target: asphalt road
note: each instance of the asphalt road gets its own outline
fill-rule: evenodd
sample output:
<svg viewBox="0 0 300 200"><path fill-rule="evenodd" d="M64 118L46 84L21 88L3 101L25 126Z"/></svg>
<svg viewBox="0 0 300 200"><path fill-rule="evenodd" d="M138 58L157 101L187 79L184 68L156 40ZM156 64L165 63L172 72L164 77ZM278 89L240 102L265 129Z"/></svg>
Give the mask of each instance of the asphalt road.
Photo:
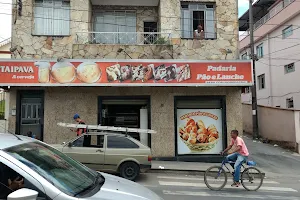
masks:
<svg viewBox="0 0 300 200"><path fill-rule="evenodd" d="M141 174L140 178L136 182L143 185L153 191L166 200L197 200L201 199L208 200L224 200L228 199L239 200L243 199L247 200L256 199L281 200L300 200L300 179L296 178L271 178L266 178L260 190L256 192L250 192L245 190L242 186L239 188L231 188L232 179L228 179L227 186L223 190L219 191L212 191L208 189L204 183L202 176L180 174L162 173L149 173L145 174Z"/></svg>

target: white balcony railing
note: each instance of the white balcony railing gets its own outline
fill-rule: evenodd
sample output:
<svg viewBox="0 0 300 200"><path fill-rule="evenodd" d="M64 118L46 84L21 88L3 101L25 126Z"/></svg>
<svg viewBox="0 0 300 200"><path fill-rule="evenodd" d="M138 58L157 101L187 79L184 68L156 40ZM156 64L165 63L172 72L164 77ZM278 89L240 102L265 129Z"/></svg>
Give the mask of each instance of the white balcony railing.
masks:
<svg viewBox="0 0 300 200"><path fill-rule="evenodd" d="M273 8L263 17L254 24L254 30L258 29L260 27L264 24L270 19L276 15L286 7L290 4L296 0L285 0L279 3ZM250 34L250 31L248 30L244 32L240 38L241 40L246 37Z"/></svg>
<svg viewBox="0 0 300 200"><path fill-rule="evenodd" d="M113 44L134 45L143 45L148 44L146 45L159 44L170 44L171 35L170 33L148 32L77 32L76 35L76 43L79 44Z"/></svg>

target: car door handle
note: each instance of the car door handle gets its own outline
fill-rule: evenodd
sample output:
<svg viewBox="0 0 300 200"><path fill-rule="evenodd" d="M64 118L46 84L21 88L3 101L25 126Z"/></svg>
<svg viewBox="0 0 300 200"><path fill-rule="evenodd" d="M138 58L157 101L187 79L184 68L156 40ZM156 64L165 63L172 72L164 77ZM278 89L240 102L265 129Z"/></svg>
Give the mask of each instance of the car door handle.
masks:
<svg viewBox="0 0 300 200"><path fill-rule="evenodd" d="M103 150L99 149L97 150L95 151L97 152L103 152Z"/></svg>

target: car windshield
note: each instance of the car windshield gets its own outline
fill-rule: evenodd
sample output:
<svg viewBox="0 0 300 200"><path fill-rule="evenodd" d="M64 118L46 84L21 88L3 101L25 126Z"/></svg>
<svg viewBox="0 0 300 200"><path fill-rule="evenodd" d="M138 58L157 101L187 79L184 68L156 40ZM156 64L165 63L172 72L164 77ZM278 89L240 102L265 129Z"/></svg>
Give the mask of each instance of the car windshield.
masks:
<svg viewBox="0 0 300 200"><path fill-rule="evenodd" d="M104 182L103 176L99 177L98 173L88 168L74 160L57 150L42 143L38 142L33 142L15 146L5 150L9 154L23 163L39 174L47 180L61 191L67 194L72 196L76 196L82 192L86 191L88 188L92 188L98 178L102 178Z"/></svg>

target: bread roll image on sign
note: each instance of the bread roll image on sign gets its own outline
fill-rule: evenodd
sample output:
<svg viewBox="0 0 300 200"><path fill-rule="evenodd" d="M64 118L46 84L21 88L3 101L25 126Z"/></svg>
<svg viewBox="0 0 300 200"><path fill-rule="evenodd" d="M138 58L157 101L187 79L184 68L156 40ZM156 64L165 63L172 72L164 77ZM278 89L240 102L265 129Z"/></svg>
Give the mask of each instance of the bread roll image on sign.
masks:
<svg viewBox="0 0 300 200"><path fill-rule="evenodd" d="M85 83L94 83L98 81L100 79L101 75L101 70L98 65L97 63L91 62L86 62L82 63L78 66L76 71L77 73L77 78L81 81Z"/></svg>
<svg viewBox="0 0 300 200"><path fill-rule="evenodd" d="M59 83L71 83L76 78L76 74L74 65L72 63L68 62L59 62L54 65L53 66L51 72L52 78Z"/></svg>
<svg viewBox="0 0 300 200"><path fill-rule="evenodd" d="M40 62L35 62L34 64L37 68L38 66L38 81L41 83L46 83L50 82L50 63L45 61L38 61Z"/></svg>
<svg viewBox="0 0 300 200"><path fill-rule="evenodd" d="M116 64L112 66L106 68L107 78L108 82L112 82L115 81L120 80L121 74L120 65L118 64Z"/></svg>

